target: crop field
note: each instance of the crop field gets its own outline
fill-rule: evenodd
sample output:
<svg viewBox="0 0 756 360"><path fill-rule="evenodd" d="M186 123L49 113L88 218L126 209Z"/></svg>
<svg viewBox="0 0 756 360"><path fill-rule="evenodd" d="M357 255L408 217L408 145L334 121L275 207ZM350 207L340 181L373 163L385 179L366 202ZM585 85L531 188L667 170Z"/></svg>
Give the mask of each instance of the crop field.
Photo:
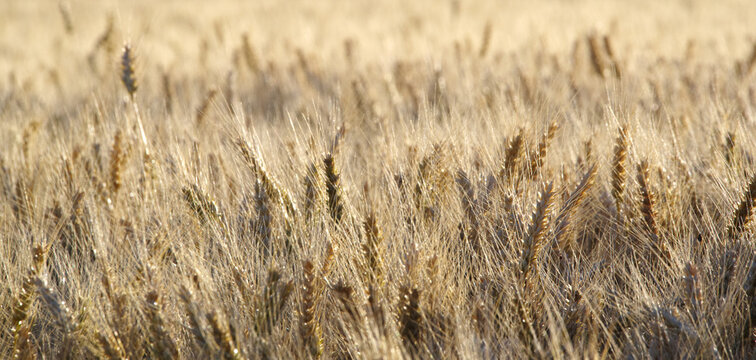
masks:
<svg viewBox="0 0 756 360"><path fill-rule="evenodd" d="M0 0L0 359L756 359L756 133L756 4L752 1L447 0L253 1Z"/></svg>

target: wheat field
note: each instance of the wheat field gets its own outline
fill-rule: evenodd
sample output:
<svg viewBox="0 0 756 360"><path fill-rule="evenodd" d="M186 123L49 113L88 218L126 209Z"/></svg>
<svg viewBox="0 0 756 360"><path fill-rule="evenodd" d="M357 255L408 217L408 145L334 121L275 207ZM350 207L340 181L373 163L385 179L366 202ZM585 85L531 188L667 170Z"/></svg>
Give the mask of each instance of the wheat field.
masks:
<svg viewBox="0 0 756 360"><path fill-rule="evenodd" d="M756 358L756 236L752 211L756 197L756 30L756 4L749 1L465 1L161 1L0 1L0 285L0 358L37 359L482 359L519 358L732 359Z"/></svg>

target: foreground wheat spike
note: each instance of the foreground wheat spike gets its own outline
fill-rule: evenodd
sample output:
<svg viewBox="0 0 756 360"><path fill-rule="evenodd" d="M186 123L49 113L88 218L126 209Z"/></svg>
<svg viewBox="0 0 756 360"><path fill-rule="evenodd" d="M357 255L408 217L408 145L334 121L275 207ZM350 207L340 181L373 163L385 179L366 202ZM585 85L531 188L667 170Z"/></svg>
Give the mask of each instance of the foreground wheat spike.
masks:
<svg viewBox="0 0 756 360"><path fill-rule="evenodd" d="M121 80L130 96L133 99L138 88L137 79L136 81L134 66L135 61L133 52L129 44L124 46L122 55L121 60Z"/></svg>
<svg viewBox="0 0 756 360"><path fill-rule="evenodd" d="M255 184L255 191L254 195L255 203L255 209L257 214L257 218L255 222L255 230L258 236L259 240L263 247L263 251L266 256L271 253L272 225L273 216L271 212L270 199L268 193L264 190L264 186L260 180L257 180Z"/></svg>
<svg viewBox="0 0 756 360"><path fill-rule="evenodd" d="M637 179L640 186L641 198L641 205L640 209L647 229L658 242L658 231L656 223L655 195L648 185L649 177L649 166L647 161L643 160L637 167L638 172Z"/></svg>
<svg viewBox="0 0 756 360"><path fill-rule="evenodd" d="M342 282L340 282L330 288L331 291L339 301L342 304L340 309L350 324L358 327L361 316L355 304L353 295L354 291L352 287L346 285Z"/></svg>
<svg viewBox="0 0 756 360"><path fill-rule="evenodd" d="M376 216L374 212L371 212L367 217L363 224L366 237L365 243L362 246L365 259L367 264L366 277L369 283L380 285L382 282L383 255L382 257L381 249L383 238L380 228L378 226Z"/></svg>
<svg viewBox="0 0 756 360"><path fill-rule="evenodd" d="M303 265L302 302L302 307L300 317L300 337L304 343L305 349L312 357L319 358L323 352L323 345L322 332L317 317L315 308L317 299L317 290L315 289L316 283L314 265L309 261L305 261Z"/></svg>
<svg viewBox="0 0 756 360"><path fill-rule="evenodd" d="M111 153L110 166L110 183L111 197L115 200L117 194L122 185L122 180L121 176L125 161L124 147L122 133L119 129L114 136L114 141Z"/></svg>
<svg viewBox="0 0 756 360"><path fill-rule="evenodd" d="M613 165L612 170L612 178L611 182L612 188L611 193L615 201L616 209L618 216L621 216L621 212L626 181L626 162L628 142L627 139L627 131L624 126L619 129L619 134L615 141Z"/></svg>
<svg viewBox="0 0 756 360"><path fill-rule="evenodd" d="M296 205L286 190L268 173L256 154L252 150L246 141L239 139L236 144L243 158L252 171L257 177L268 197L282 208L284 212L283 214L287 222L297 216L298 210Z"/></svg>
<svg viewBox="0 0 756 360"><path fill-rule="evenodd" d="M145 180L156 181L155 166L155 160L150 152L147 138L142 121L138 105L135 99L135 94L137 90L137 83L134 68L134 56L130 45L126 44L123 51L122 58L122 64L121 80L130 96L131 104L133 108L143 148L143 168Z"/></svg>
<svg viewBox="0 0 756 360"><path fill-rule="evenodd" d="M211 328L216 343L220 346L223 355L223 359L228 360L238 360L242 359L241 353L234 343L228 325L225 324L220 317L217 312L214 311L207 314L206 317Z"/></svg>
<svg viewBox="0 0 756 360"><path fill-rule="evenodd" d="M127 359L123 346L118 338L109 333L99 332L96 335L97 341L102 349L102 353L103 352L107 359L116 360L122 360Z"/></svg>
<svg viewBox="0 0 756 360"><path fill-rule="evenodd" d="M694 316L697 316L700 310L702 298L698 272L698 268L692 263L687 263L685 270L685 288L687 297L686 299L693 312Z"/></svg>
<svg viewBox="0 0 756 360"><path fill-rule="evenodd" d="M479 251L479 236L478 229L479 227L478 212L475 208L476 202L473 186L467 173L461 169L457 171L456 182L462 195L462 203L466 218L469 223L469 232L467 235L469 242L476 251Z"/></svg>
<svg viewBox="0 0 756 360"><path fill-rule="evenodd" d="M20 295L16 298L11 316L11 332L13 336L13 354L14 358L21 358L23 354L31 351L28 347L31 328L31 319L29 319L31 308L35 299L36 291L34 290L36 277L41 274L46 260L47 250L43 247L38 245L33 248L33 265L23 283Z"/></svg>
<svg viewBox="0 0 756 360"><path fill-rule="evenodd" d="M268 272L267 282L262 292L259 296L255 309L256 316L255 321L255 330L259 336L268 336L276 327L288 300L294 288L293 281L283 282L280 272L271 268Z"/></svg>
<svg viewBox="0 0 756 360"><path fill-rule="evenodd" d="M215 201L208 195L203 192L196 184L192 184L191 187L184 187L182 191L184 199L203 225L207 221L211 219L220 221L224 218L219 211Z"/></svg>
<svg viewBox="0 0 756 360"><path fill-rule="evenodd" d="M518 133L510 142L505 152L505 157L504 166L500 172L500 176L502 179L507 178L507 181L511 182L511 178L514 176L517 166L519 162L521 149L523 144L522 129L520 129Z"/></svg>
<svg viewBox="0 0 756 360"><path fill-rule="evenodd" d="M523 252L520 269L524 279L528 279L531 272L536 265L538 255L543 245L544 239L548 231L548 218L552 207L553 187L553 183L548 183L540 194L540 198L537 204L531 220L531 224L524 244L525 248Z"/></svg>
<svg viewBox="0 0 756 360"><path fill-rule="evenodd" d="M63 331L64 336L63 343L58 356L62 358L67 358L70 354L72 350L75 335L74 333L78 325L68 306L53 289L48 286L47 281L38 276L34 278L34 283L38 291L43 302L50 311L54 314L59 326Z"/></svg>
<svg viewBox="0 0 756 360"><path fill-rule="evenodd" d="M530 171L530 177L535 176L537 171L542 167L546 157L548 148L553 140L559 127L558 123L552 122L549 126L547 130L543 135L538 145L537 150L535 154L531 156Z"/></svg>
<svg viewBox="0 0 756 360"><path fill-rule="evenodd" d="M323 161L325 166L326 182L326 191L328 198L328 208L332 218L336 223L340 223L344 212L343 201L341 195L341 191L339 183L340 181L340 176L335 164L335 161L331 153L327 153Z"/></svg>
<svg viewBox="0 0 756 360"><path fill-rule="evenodd" d="M34 285L33 278L27 276L22 286L20 295L16 299L11 318L11 332L14 338L13 349L14 358L20 358L22 353L26 351L25 349L28 345L29 338L29 334L31 330L31 322L29 318L29 313L35 297Z"/></svg>
<svg viewBox="0 0 756 360"><path fill-rule="evenodd" d="M157 359L175 359L179 357L179 350L177 344L168 331L165 324L162 313L162 302L157 291L151 291L145 295L145 309L149 322L150 330L149 339L153 354Z"/></svg>
<svg viewBox="0 0 756 360"><path fill-rule="evenodd" d="M110 282L110 269L107 267L101 279L102 288L111 307L110 323L113 329L113 334L116 340L114 346L120 345L123 350L130 351L132 350L128 347L131 344L127 341L134 339L128 337L131 328L127 322L128 298L117 288Z"/></svg>
<svg viewBox="0 0 756 360"><path fill-rule="evenodd" d="M318 200L319 190L319 178L317 169L314 163L311 162L308 167L304 178L305 192L304 209L305 219L309 220L313 216Z"/></svg>
<svg viewBox="0 0 756 360"><path fill-rule="evenodd" d="M400 306L399 317L400 333L405 347L410 353L417 354L420 350L422 343L422 316L420 306L420 290L415 288L410 289L409 287L405 286L400 289Z"/></svg>
<svg viewBox="0 0 756 360"><path fill-rule="evenodd" d="M583 200L594 183L597 172L597 168L594 164L585 174L576 188L570 195L557 216L554 222L555 226L554 232L558 248L564 251L569 248L572 238L569 234L571 229L570 220L577 208Z"/></svg>
<svg viewBox="0 0 756 360"><path fill-rule="evenodd" d="M195 337L200 346L209 354L210 349L206 335L205 335L197 307L193 299L193 295L190 289L182 285L181 290L179 294L180 298L184 304L186 313L187 313L190 327L189 328L190 331Z"/></svg>
<svg viewBox="0 0 756 360"><path fill-rule="evenodd" d="M751 220L754 205L754 201L756 201L756 173L751 179L743 199L734 215L733 221L728 233L731 238L738 236L747 227Z"/></svg>

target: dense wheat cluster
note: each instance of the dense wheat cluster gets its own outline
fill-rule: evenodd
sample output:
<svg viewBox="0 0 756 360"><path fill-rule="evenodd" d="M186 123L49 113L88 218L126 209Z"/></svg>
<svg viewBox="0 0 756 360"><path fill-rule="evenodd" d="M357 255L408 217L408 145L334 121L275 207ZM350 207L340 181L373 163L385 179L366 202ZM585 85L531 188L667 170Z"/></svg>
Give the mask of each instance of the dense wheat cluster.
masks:
<svg viewBox="0 0 756 360"><path fill-rule="evenodd" d="M749 358L756 352L756 241L752 215L756 192L756 45L752 26L756 7L748 1L545 1L532 4L491 1L232 1L69 1L7 1L0 3L0 284L0 358L214 359L579 358Z"/></svg>

